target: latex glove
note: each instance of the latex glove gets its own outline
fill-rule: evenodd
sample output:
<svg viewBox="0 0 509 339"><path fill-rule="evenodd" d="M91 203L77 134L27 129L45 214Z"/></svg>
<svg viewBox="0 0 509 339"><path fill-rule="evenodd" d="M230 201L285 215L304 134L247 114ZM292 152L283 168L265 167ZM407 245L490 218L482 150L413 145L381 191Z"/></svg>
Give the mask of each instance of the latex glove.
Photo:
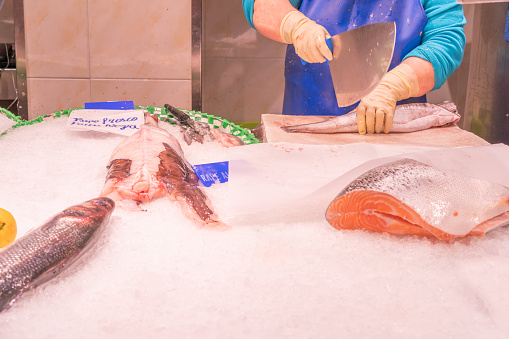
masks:
<svg viewBox="0 0 509 339"><path fill-rule="evenodd" d="M299 11L292 11L283 18L280 28L280 36L286 43L294 45L297 55L308 63L319 63L332 59L332 52L328 47L325 40L331 36L324 27L311 20Z"/></svg>
<svg viewBox="0 0 509 339"><path fill-rule="evenodd" d="M415 71L408 65L404 64L400 64L384 76L378 85L373 91L363 98L357 108L357 120L358 130L360 134L371 133L375 132L379 134L382 130L387 134L392 126L394 111L397 101L403 100L417 95L419 88L418 80Z"/></svg>

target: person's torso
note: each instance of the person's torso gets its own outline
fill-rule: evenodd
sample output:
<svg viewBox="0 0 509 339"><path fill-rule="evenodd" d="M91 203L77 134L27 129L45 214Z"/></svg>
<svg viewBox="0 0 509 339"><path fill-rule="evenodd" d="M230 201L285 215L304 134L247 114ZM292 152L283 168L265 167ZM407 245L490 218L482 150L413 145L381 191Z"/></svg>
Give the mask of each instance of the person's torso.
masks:
<svg viewBox="0 0 509 339"><path fill-rule="evenodd" d="M396 42L393 56L389 70L400 64L405 55L420 44L422 32L427 22L427 18L420 0L340 0L336 1L320 0L302 0L299 10L308 17L326 28L331 36L368 24L380 22L396 22ZM289 45L288 50L285 70L286 84L283 114L320 115L340 115L348 112L355 108L357 104L343 108L338 108L329 68L327 63L303 65L294 50L293 45ZM425 98L411 98L410 102L425 101Z"/></svg>

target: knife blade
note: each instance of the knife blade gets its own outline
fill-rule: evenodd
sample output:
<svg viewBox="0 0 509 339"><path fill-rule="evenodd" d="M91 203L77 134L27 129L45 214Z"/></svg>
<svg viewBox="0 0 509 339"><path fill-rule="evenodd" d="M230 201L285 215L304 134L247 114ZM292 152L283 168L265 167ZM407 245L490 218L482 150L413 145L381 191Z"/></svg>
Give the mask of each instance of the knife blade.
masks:
<svg viewBox="0 0 509 339"><path fill-rule="evenodd" d="M374 89L388 70L393 56L396 36L396 26L394 22L381 22L364 25L335 35L326 41L333 54L333 59L328 62L331 73L334 89L339 107L347 107L356 103Z"/></svg>

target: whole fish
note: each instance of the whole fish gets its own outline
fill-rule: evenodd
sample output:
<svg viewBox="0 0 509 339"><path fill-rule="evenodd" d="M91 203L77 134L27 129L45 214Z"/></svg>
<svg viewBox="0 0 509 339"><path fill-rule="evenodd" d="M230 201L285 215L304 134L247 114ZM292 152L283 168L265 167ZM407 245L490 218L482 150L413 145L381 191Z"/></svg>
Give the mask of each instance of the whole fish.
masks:
<svg viewBox="0 0 509 339"><path fill-rule="evenodd" d="M394 113L392 126L390 132L400 132L398 133L421 131L433 127L444 126L459 121L460 116L454 103L450 102L446 102L441 104L419 103L406 104L396 106ZM331 118L322 122L280 127L285 131L289 133L321 133L325 134L332 133L339 133L358 132L356 110L354 110L346 114Z"/></svg>
<svg viewBox="0 0 509 339"><path fill-rule="evenodd" d="M326 219L336 229L361 229L398 235L414 235L444 239L456 238L466 236L482 236L491 229L509 224L509 188L498 184L449 171L445 171L412 159L403 159L371 169L346 186L326 209Z"/></svg>
<svg viewBox="0 0 509 339"><path fill-rule="evenodd" d="M102 197L87 201L79 205L71 206L53 217L43 225L30 231L22 237L0 251L0 312L9 308L27 290L35 287L51 279L72 263L89 248L98 235L102 225L106 224L115 206L114 202L108 198Z"/></svg>
<svg viewBox="0 0 509 339"><path fill-rule="evenodd" d="M215 225L219 224L216 216L208 204L207 197L199 187L199 179L186 159L179 143L169 132L159 127L157 115L145 113L145 122L139 131L124 140L115 148L109 161L107 179L100 196L107 196L114 200L118 205L131 210L139 210L139 204L146 202L164 195L177 202L188 216L202 224Z"/></svg>

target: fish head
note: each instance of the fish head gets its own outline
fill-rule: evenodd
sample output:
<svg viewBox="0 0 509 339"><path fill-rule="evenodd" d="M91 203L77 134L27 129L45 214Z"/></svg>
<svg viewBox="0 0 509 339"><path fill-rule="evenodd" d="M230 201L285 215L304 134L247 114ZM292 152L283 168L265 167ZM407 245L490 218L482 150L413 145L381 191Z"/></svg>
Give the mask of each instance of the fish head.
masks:
<svg viewBox="0 0 509 339"><path fill-rule="evenodd" d="M458 110L456 105L452 102L447 101L439 104L434 104L437 106L442 109L437 113L440 123L440 125L445 125L450 123L454 123L459 121L461 117Z"/></svg>
<svg viewBox="0 0 509 339"><path fill-rule="evenodd" d="M77 220L84 221L75 223L78 228L80 226L88 228L98 228L102 224L108 221L115 207L115 202L111 199L107 197L99 197L87 201L81 204L72 206L62 211L62 215Z"/></svg>

